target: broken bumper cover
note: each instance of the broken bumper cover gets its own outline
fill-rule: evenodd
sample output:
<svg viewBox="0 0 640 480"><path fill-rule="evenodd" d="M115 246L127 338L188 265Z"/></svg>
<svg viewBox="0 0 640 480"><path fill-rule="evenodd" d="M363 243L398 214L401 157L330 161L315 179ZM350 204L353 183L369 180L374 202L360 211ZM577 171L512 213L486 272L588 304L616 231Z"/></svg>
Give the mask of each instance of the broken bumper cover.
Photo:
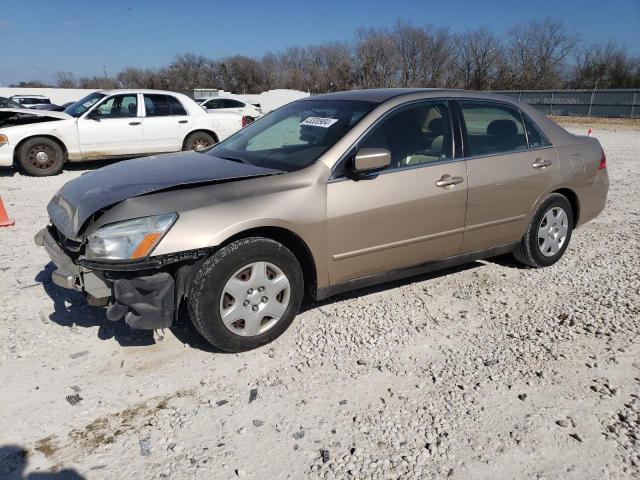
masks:
<svg viewBox="0 0 640 480"><path fill-rule="evenodd" d="M35 245L44 246L56 268L52 273L52 282L61 288L73 289L87 294L90 303L104 305L108 303L107 318L113 322L124 318L127 324L136 329L159 329L169 327L173 321L175 281L171 273L146 270L122 272L108 270L108 265L104 265L104 270L93 270L77 264L63 249L53 236L49 229L45 228L34 237Z"/></svg>

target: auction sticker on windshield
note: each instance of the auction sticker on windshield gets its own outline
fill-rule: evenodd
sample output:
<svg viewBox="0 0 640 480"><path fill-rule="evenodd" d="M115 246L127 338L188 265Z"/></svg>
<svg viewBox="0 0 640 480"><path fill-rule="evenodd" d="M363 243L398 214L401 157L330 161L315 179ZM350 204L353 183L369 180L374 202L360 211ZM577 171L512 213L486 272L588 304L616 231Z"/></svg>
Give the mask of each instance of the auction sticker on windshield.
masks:
<svg viewBox="0 0 640 480"><path fill-rule="evenodd" d="M309 117L300 123L300 125L305 126L314 126L324 128L328 128L334 124L339 120L337 119L328 118L322 117Z"/></svg>

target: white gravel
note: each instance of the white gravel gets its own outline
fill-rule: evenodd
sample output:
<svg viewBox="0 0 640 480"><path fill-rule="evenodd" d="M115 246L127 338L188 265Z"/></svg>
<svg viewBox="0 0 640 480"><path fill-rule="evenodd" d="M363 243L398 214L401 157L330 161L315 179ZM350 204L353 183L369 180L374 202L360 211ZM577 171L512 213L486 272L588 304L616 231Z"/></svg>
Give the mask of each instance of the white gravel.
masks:
<svg viewBox="0 0 640 480"><path fill-rule="evenodd" d="M186 325L157 335L132 331L120 323L107 322L103 309L88 307L80 296L52 285L46 252L33 246L32 236L47 222L45 204L63 183L83 172L77 168L54 178L38 179L0 170L0 194L16 225L0 232L0 478L22 478L31 472L58 472L56 478L246 478L253 479L414 478L493 479L498 478L575 479L638 478L640 471L640 130L629 127L597 126L593 129L607 150L611 189L605 213L576 232L564 259L553 267L537 270L519 268L506 257L335 298L309 307L279 340L265 348L239 355L212 353ZM582 134L586 126L569 127Z"/></svg>

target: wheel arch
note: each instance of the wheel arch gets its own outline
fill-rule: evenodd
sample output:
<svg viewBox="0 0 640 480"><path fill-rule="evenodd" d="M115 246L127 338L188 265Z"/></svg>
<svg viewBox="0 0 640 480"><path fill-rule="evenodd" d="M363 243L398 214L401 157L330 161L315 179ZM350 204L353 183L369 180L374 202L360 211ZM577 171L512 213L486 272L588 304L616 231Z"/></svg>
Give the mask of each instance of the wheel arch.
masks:
<svg viewBox="0 0 640 480"><path fill-rule="evenodd" d="M557 193L563 195L569 202L571 206L573 215L573 229L579 224L580 210L580 203L577 195L574 191L569 188L564 187L557 189L549 193Z"/></svg>
<svg viewBox="0 0 640 480"><path fill-rule="evenodd" d="M66 146L63 141L59 138L53 135L49 134L34 134L21 139L16 145L14 149L14 163L17 163L18 161L21 150L24 143L32 139L37 138L46 138L53 141L59 145L63 151L65 164L68 160L68 150Z"/></svg>
<svg viewBox="0 0 640 480"><path fill-rule="evenodd" d="M317 274L316 263L310 249L304 240L298 235L292 231L283 227L267 226L262 226L241 231L226 239L219 247L222 247L240 239L251 237L263 237L271 239L280 243L290 250L298 260L302 269L305 286L305 297L309 297L315 294L317 283Z"/></svg>
<svg viewBox="0 0 640 480"><path fill-rule="evenodd" d="M212 136L213 137L215 142L217 143L219 142L219 138L217 134L212 130L204 128L197 128L195 129L190 131L186 133L183 139L181 147L184 150L187 140L192 134L202 132L202 133L206 133Z"/></svg>

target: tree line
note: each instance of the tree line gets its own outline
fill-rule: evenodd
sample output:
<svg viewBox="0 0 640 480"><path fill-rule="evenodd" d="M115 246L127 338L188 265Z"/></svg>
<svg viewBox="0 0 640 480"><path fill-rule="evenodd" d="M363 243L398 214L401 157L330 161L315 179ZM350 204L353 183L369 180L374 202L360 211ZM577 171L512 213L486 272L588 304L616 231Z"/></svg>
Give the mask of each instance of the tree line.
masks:
<svg viewBox="0 0 640 480"><path fill-rule="evenodd" d="M78 78L69 72L56 72L53 85L37 81L22 82L13 86L55 86L65 88L152 88L191 92L195 88L218 88L237 93L256 93L275 88L286 88L318 93L359 88L396 87L439 87L487 90L584 88L640 88L640 56L631 54L625 46L613 42L587 44L558 20L544 19L516 25L499 35L486 27L455 34L445 27L418 26L399 20L392 28L365 28L357 30L351 42L331 42L319 45L290 47L278 53L268 52L260 58L237 55L216 59L189 53L177 55L169 65L159 68L142 68L128 67L114 75L101 75Z"/></svg>

